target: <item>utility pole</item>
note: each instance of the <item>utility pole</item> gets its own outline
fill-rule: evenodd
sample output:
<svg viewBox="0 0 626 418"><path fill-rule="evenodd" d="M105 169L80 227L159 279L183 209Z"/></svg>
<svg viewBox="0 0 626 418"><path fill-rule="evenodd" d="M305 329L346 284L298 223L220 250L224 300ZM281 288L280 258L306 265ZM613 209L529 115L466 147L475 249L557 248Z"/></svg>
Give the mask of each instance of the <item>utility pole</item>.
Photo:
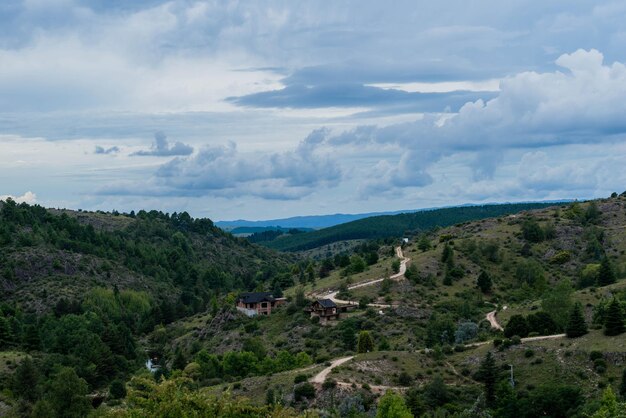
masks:
<svg viewBox="0 0 626 418"><path fill-rule="evenodd" d="M514 375L513 369L513 365L511 364L509 364L510 368L510 383L512 388L516 387L515 386Z"/></svg>

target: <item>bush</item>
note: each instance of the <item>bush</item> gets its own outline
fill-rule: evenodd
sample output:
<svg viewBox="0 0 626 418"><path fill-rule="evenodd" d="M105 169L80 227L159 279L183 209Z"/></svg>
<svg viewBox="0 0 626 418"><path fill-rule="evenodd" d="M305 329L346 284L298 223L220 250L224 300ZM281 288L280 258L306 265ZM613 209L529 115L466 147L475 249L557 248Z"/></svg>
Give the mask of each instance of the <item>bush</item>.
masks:
<svg viewBox="0 0 626 418"><path fill-rule="evenodd" d="M306 382L295 386L294 389L294 401L298 402L304 399L311 399L315 398L316 394L315 387L310 383Z"/></svg>
<svg viewBox="0 0 626 418"><path fill-rule="evenodd" d="M516 336L511 337L511 344L513 345L517 345L521 344L521 338L519 336L515 335Z"/></svg>
<svg viewBox="0 0 626 418"><path fill-rule="evenodd" d="M124 382L118 379L112 381L109 387L109 393L112 399L121 399L125 397L126 397L126 388Z"/></svg>
<svg viewBox="0 0 626 418"><path fill-rule="evenodd" d="M335 380L331 379L327 379L323 382L322 387L325 390L333 389L337 386L337 382Z"/></svg>
<svg viewBox="0 0 626 418"><path fill-rule="evenodd" d="M294 384L297 384L302 383L307 381L307 376L303 374L299 374L295 376L294 380Z"/></svg>
<svg viewBox="0 0 626 418"><path fill-rule="evenodd" d="M503 342L504 341L500 338L494 338L493 343L494 347L496 347L500 346Z"/></svg>
<svg viewBox="0 0 626 418"><path fill-rule="evenodd" d="M398 378L398 383L399 381L400 386L404 386L407 387L411 385L413 380L411 376L405 371L401 372Z"/></svg>
<svg viewBox="0 0 626 418"><path fill-rule="evenodd" d="M526 358L530 358L534 356L534 351L531 349L527 349L524 354Z"/></svg>
<svg viewBox="0 0 626 418"><path fill-rule="evenodd" d="M603 358L604 356L602 352L598 351L591 351L589 355L589 359L592 361Z"/></svg>

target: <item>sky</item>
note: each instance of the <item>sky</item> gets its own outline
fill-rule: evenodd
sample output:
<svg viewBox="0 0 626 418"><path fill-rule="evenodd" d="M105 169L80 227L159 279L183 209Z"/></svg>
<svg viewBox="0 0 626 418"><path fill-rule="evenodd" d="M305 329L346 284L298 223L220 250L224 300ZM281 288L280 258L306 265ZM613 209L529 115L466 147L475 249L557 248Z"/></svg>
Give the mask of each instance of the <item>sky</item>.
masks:
<svg viewBox="0 0 626 418"><path fill-rule="evenodd" d="M46 206L90 210L162 210L218 220L283 218L288 216L401 210L474 203L601 198L626 187L626 1L573 1L345 1L39 0L3 0L0 4L0 197Z"/></svg>

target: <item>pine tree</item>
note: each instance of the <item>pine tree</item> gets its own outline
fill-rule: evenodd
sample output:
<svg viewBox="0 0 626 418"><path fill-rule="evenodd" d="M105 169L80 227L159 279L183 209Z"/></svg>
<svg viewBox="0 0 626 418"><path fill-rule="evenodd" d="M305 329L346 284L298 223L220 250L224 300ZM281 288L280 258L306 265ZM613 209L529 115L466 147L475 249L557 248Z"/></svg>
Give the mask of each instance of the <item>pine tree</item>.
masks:
<svg viewBox="0 0 626 418"><path fill-rule="evenodd" d="M26 357L21 363L19 367L17 368L13 378L13 388L16 394L33 403L38 398L38 390L39 374L30 357Z"/></svg>
<svg viewBox="0 0 626 418"><path fill-rule="evenodd" d="M566 335L570 338L574 338L582 336L587 333L587 325L584 317L582 312L582 308L580 303L576 303L573 307L570 313L569 319L565 329Z"/></svg>
<svg viewBox="0 0 626 418"><path fill-rule="evenodd" d="M444 263L450 268L454 266L454 251L451 246L447 243L446 243L443 249L441 260Z"/></svg>
<svg viewBox="0 0 626 418"><path fill-rule="evenodd" d="M479 375L484 385L485 397L487 405L493 405L495 401L495 396L497 377L497 368L494 357L491 352L488 352L486 356L480 365L479 370Z"/></svg>
<svg viewBox="0 0 626 418"><path fill-rule="evenodd" d="M372 351L374 347L374 342L372 337L369 331L360 331L357 342L357 353L366 353Z"/></svg>
<svg viewBox="0 0 626 418"><path fill-rule="evenodd" d="M608 306L605 318L605 324L604 334L608 336L614 336L623 333L625 329L624 324L624 317L622 309L620 304L617 299L614 298Z"/></svg>
<svg viewBox="0 0 626 418"><path fill-rule="evenodd" d="M605 286L614 283L616 280L615 273L612 265L610 261L607 256L603 256L598 274L598 286Z"/></svg>
<svg viewBox="0 0 626 418"><path fill-rule="evenodd" d="M478 277L477 281L477 285L481 290L484 293L488 293L491 291L492 285L492 281L489 275L486 271L482 271Z"/></svg>
<svg viewBox="0 0 626 418"><path fill-rule="evenodd" d="M423 234L422 234L418 242L417 247L422 251L426 251L430 249L431 249L431 244L429 240L427 235Z"/></svg>
<svg viewBox="0 0 626 418"><path fill-rule="evenodd" d="M622 399L626 399L626 369L623 370L623 371L621 383L619 389L619 393L622 398Z"/></svg>

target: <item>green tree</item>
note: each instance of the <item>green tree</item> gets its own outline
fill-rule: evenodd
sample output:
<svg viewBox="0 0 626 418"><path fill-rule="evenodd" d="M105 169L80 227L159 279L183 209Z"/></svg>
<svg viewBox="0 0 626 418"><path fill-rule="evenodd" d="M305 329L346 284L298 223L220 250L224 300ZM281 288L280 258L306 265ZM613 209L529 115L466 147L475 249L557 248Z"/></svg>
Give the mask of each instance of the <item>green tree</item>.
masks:
<svg viewBox="0 0 626 418"><path fill-rule="evenodd" d="M423 391L425 400L431 408L435 408L443 405L451 401L453 397L444 381L441 376L437 375L427 384L425 386Z"/></svg>
<svg viewBox="0 0 626 418"><path fill-rule="evenodd" d="M582 311L582 307L580 303L576 303L572 308L570 314L568 322L565 328L566 335L570 338L574 338L579 337L587 333L587 325Z"/></svg>
<svg viewBox="0 0 626 418"><path fill-rule="evenodd" d="M17 368L13 377L13 388L16 394L30 402L34 402L38 397L38 392L39 374L37 369L34 365L32 360L30 357L26 357Z"/></svg>
<svg viewBox="0 0 626 418"><path fill-rule="evenodd" d="M622 377L619 389L619 393L622 398L622 399L626 399L626 368L623 370Z"/></svg>
<svg viewBox="0 0 626 418"><path fill-rule="evenodd" d="M400 260L396 259L395 258L392 262L391 266L393 273L399 273L401 264Z"/></svg>
<svg viewBox="0 0 626 418"><path fill-rule="evenodd" d="M114 379L111 383L109 387L109 393L112 399L121 399L125 397L127 393L125 384L122 380L118 379Z"/></svg>
<svg viewBox="0 0 626 418"><path fill-rule="evenodd" d="M314 284L315 282L315 272L314 267L312 263L309 263L306 269L307 278L310 283Z"/></svg>
<svg viewBox="0 0 626 418"><path fill-rule="evenodd" d="M443 249L441 259L442 263L444 263L450 268L454 266L454 251L452 247L450 246L448 242L446 242Z"/></svg>
<svg viewBox="0 0 626 418"><path fill-rule="evenodd" d="M421 234L417 246L420 250L424 252L431 249L431 247L432 247L427 235L425 234Z"/></svg>
<svg viewBox="0 0 626 418"><path fill-rule="evenodd" d="M413 418L413 415L406 405L403 397L392 391L387 391L381 398L378 404L376 418Z"/></svg>
<svg viewBox="0 0 626 418"><path fill-rule="evenodd" d="M370 332L368 331L361 331L358 336L357 343L357 353L366 353L372 351L374 348L374 342Z"/></svg>
<svg viewBox="0 0 626 418"><path fill-rule="evenodd" d="M568 321L572 305L571 296L574 290L569 279L562 279L553 287L545 293L542 299L541 306L543 311L549 314L561 329L565 327Z"/></svg>
<svg viewBox="0 0 626 418"><path fill-rule="evenodd" d="M543 311L539 311L528 315L527 320L529 332L535 332L541 335L547 335L554 334L558 332L560 328L553 319L548 313Z"/></svg>
<svg viewBox="0 0 626 418"><path fill-rule="evenodd" d="M496 363L494 358L491 352L488 352L486 356L481 363L479 369L479 373L480 379L484 385L485 399L488 405L493 406L496 398L495 399L496 386L498 374Z"/></svg>
<svg viewBox="0 0 626 418"><path fill-rule="evenodd" d="M605 389L602 396L601 407L592 416L592 418L626 418L626 403L619 403L616 396L613 391L610 385Z"/></svg>
<svg viewBox="0 0 626 418"><path fill-rule="evenodd" d="M477 281L477 285L481 290L484 293L489 293L491 290L492 286L492 282L491 278L487 272L483 270L478 277Z"/></svg>
<svg viewBox="0 0 626 418"><path fill-rule="evenodd" d="M515 314L517 315L512 315L504 329L504 335L509 338L516 335L522 338L527 337L528 333L528 325L526 320L523 315Z"/></svg>
<svg viewBox="0 0 626 418"><path fill-rule="evenodd" d="M604 256L601 261L600 266L598 273L598 286L605 286L614 283L616 280L614 269L611 262L607 256Z"/></svg>
<svg viewBox="0 0 626 418"><path fill-rule="evenodd" d="M522 234L524 239L530 242L537 243L543 241L545 238L545 234L543 230L536 220L532 218L529 218L524 221L522 225Z"/></svg>
<svg viewBox="0 0 626 418"><path fill-rule="evenodd" d="M618 335L624 332L624 317L623 312L619 301L614 297L607 309L605 317L604 328L604 334L608 336L613 336Z"/></svg>
<svg viewBox="0 0 626 418"><path fill-rule="evenodd" d="M346 350L354 350L356 343L356 331L352 323L346 321L342 323L341 340L343 345Z"/></svg>
<svg viewBox="0 0 626 418"><path fill-rule="evenodd" d="M60 369L51 383L48 394L50 403L52 408L58 417L67 418L77 418L86 416L92 408L86 396L88 392L88 387L85 380L78 377L73 368L65 367Z"/></svg>

